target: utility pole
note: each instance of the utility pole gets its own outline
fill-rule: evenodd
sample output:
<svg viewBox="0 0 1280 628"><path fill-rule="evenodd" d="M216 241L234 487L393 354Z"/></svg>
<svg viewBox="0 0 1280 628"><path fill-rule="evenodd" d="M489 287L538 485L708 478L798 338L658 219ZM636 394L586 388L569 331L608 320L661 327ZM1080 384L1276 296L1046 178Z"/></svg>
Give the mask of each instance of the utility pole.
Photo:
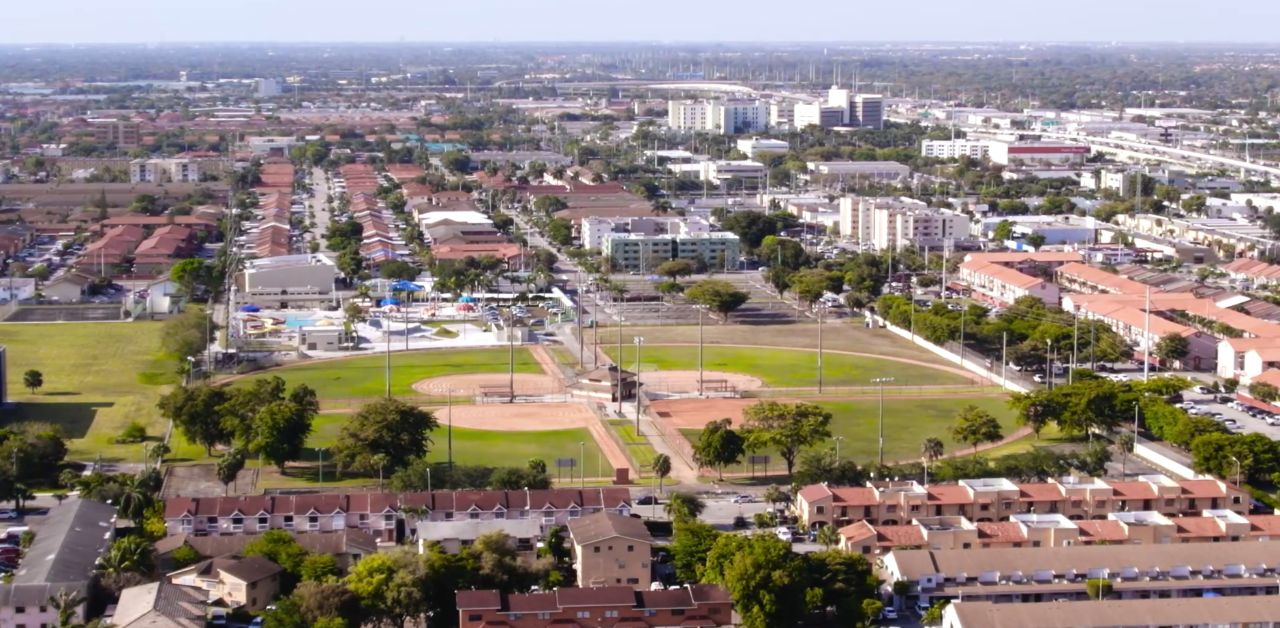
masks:
<svg viewBox="0 0 1280 628"><path fill-rule="evenodd" d="M703 306L697 306L698 312L698 366L699 378L698 382L699 392L699 397L703 397L705 393L704 390L704 355L703 332Z"/></svg>
<svg viewBox="0 0 1280 628"><path fill-rule="evenodd" d="M1071 367L1068 371L1068 384L1073 383L1073 372L1076 367L1077 362L1078 342L1078 329L1079 317L1077 313L1073 313L1073 339Z"/></svg>
<svg viewBox="0 0 1280 628"><path fill-rule="evenodd" d="M823 324L822 311L823 309L820 305L817 310L818 331L817 378L818 393L821 394L823 390L823 340L822 336L823 330Z"/></svg>
<svg viewBox="0 0 1280 628"><path fill-rule="evenodd" d="M515 392L514 387L514 313L509 310L509 316L507 328L507 332L509 349L509 402L514 403Z"/></svg>
<svg viewBox="0 0 1280 628"><path fill-rule="evenodd" d="M634 338L634 343L636 347L636 367L635 371L636 379L636 402L635 423L636 433L640 434L640 425L639 425L641 409L641 399L639 394L641 365L641 347L644 342L644 338L638 336Z"/></svg>
<svg viewBox="0 0 1280 628"><path fill-rule="evenodd" d="M452 472L453 466L453 458L452 419L452 388L447 388L447 413L448 417L447 438L447 458L450 471Z"/></svg>
<svg viewBox="0 0 1280 628"><path fill-rule="evenodd" d="M616 377L618 382L617 411L619 417L623 417L622 403L624 391L623 386L621 365L623 360L622 349L622 330L624 319L619 314L618 319L617 342L617 360L615 360Z"/></svg>
<svg viewBox="0 0 1280 628"><path fill-rule="evenodd" d="M1150 286L1147 286L1145 303L1144 330L1144 341L1146 344L1144 351L1143 378L1144 382L1149 381L1150 362L1152 349L1152 344L1150 336L1151 296L1151 291Z"/></svg>
<svg viewBox="0 0 1280 628"><path fill-rule="evenodd" d="M1001 370L1001 383L1002 387L1007 387L1007 332L1002 332Z"/></svg>
<svg viewBox="0 0 1280 628"><path fill-rule="evenodd" d="M390 315L384 312L383 319L383 328L386 348L385 355L385 374L386 386L385 395L388 400L392 397L391 375L391 344L389 324L390 324Z"/></svg>

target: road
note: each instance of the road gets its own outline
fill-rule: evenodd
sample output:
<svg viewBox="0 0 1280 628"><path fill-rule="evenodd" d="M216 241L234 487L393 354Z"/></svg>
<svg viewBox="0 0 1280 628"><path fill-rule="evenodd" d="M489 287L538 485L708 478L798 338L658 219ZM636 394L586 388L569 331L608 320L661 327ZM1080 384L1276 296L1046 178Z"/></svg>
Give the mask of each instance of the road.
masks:
<svg viewBox="0 0 1280 628"><path fill-rule="evenodd" d="M324 235L328 230L331 219L329 207L327 203L328 193L328 178L323 169L318 167L312 169L311 176L312 185L311 200L307 202L308 210L314 213L315 229L306 233L304 237L304 241L321 240L321 251L328 251L327 245L323 240Z"/></svg>

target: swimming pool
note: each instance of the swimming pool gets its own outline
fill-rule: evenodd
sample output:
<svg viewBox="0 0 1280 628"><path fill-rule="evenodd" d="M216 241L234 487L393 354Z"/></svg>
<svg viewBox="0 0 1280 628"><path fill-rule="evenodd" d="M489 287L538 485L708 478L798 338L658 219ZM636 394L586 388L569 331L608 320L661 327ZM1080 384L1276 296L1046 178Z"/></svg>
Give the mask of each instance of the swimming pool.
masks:
<svg viewBox="0 0 1280 628"><path fill-rule="evenodd" d="M307 326L312 326L319 320L311 315L289 314L284 315L284 326L288 329L296 329Z"/></svg>

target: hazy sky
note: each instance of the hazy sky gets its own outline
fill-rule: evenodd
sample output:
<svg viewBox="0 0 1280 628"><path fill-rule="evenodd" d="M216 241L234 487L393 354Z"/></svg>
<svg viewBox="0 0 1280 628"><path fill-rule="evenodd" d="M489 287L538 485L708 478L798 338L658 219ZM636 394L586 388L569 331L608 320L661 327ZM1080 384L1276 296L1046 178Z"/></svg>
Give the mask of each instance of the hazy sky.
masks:
<svg viewBox="0 0 1280 628"><path fill-rule="evenodd" d="M393 0L229 0L189 3L166 0L53 0L46 2L11 0L1 14L4 25L0 43L62 42L287 41L667 41L1040 41L1195 41L1280 43L1275 26L1280 20L1280 0L1071 0L1054 4L1022 0L917 0L897 3L880 0L827 0L795 3L775 0Z"/></svg>

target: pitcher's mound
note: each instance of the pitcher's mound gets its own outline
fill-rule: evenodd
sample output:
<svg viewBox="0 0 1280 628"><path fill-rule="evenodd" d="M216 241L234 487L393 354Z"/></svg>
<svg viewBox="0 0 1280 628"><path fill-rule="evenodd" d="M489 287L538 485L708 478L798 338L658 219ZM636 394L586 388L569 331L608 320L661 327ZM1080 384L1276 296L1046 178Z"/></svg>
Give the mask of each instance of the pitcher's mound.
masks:
<svg viewBox="0 0 1280 628"><path fill-rule="evenodd" d="M461 397L474 397L486 392L492 394L496 391L508 391L512 381L510 375L490 373L483 374L451 375L425 379L413 384L414 390L420 393L433 396L444 396L451 390L453 395ZM518 373L514 375L515 396L533 396L559 394L564 393L564 388L558 379L544 374L524 374Z"/></svg>
<svg viewBox="0 0 1280 628"><path fill-rule="evenodd" d="M674 371L665 371L641 372L640 379L642 385L648 390L659 392L684 393L699 392L698 371ZM717 371L703 371L703 391L708 393L753 390L761 388L763 384L760 379L743 374Z"/></svg>

